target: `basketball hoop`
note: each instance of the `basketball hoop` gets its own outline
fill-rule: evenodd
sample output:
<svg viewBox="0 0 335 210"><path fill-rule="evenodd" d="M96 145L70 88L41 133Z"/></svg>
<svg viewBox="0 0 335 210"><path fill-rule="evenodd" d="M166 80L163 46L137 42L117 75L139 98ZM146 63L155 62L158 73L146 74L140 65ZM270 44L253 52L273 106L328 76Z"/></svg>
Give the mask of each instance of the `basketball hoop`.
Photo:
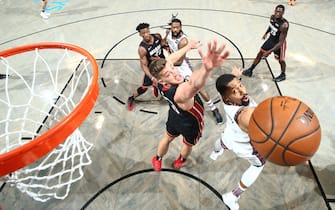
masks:
<svg viewBox="0 0 335 210"><path fill-rule="evenodd" d="M99 90L98 83L98 67L95 59L87 50L71 44L47 42L21 46L6 50L0 52L0 70L5 69L5 84L0 93L0 103L1 107L0 114L0 177L5 177L8 182L15 184L18 189L39 201L45 201L52 197L63 200L67 195L71 184L83 177L82 167L91 163L88 152L93 145L84 139L78 128L86 118L92 109L97 99ZM52 179L58 179L51 184ZM36 115L40 119L33 119Z"/></svg>

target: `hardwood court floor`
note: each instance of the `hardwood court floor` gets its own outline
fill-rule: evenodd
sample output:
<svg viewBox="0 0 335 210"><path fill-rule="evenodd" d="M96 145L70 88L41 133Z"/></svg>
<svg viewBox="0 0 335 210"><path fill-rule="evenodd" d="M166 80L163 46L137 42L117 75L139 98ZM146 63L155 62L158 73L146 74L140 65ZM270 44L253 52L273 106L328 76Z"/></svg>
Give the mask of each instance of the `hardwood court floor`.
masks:
<svg viewBox="0 0 335 210"><path fill-rule="evenodd" d="M216 126L210 111L206 109L205 121L206 125L202 139L194 149L189 161L178 173L168 170L172 161L176 158L180 144L180 138L173 143L163 162L166 171L159 173L152 172L150 162L163 131L166 118L167 104L159 98L154 98L150 90L142 97L133 112L127 111L124 104L131 91L139 84L142 74L138 61L137 48L140 38L134 29L139 22L150 22L153 32L164 33L160 26L166 25L171 15L178 13L178 17L183 21L185 31L190 37L200 39L203 43L214 38L228 43L232 58L219 70L213 74L207 88L214 99L216 95L213 85L216 77L222 71L226 71L234 65L249 66L253 58L257 53L262 42L261 37L266 29L269 17L278 3L286 4L286 0L275 1L265 0L175 1L153 2L148 0L140 1L94 1L90 0L72 1L49 1L51 17L47 20L42 20L39 15L40 1L26 1L15 4L9 0L0 0L0 23L1 29L0 50L29 43L48 41L69 42L80 46L90 51L98 60L107 57L106 65L100 69L100 78L104 79L105 85L100 80L100 93L96 106L81 128L85 135L94 145L91 154L93 163L85 169L84 179L72 186L70 195L64 200L54 200L44 203L37 202L1 181L0 206L5 209L79 209L100 190L107 186L86 208L91 209L225 209L218 195L234 188L247 164L229 152L216 161L212 161L208 158L214 141L225 126ZM270 68L276 76L279 72L279 65L271 55L267 60L269 65L263 61L257 68L257 74L252 78L242 78L250 93L258 102L267 97L281 94L297 97L311 106L319 118L322 129L322 141L319 149L311 161L323 190L319 189L309 166L281 167L268 163L258 180L239 200L241 209L323 209L334 208L335 194L335 147L334 143L335 109L332 105L335 91L334 80L335 79L333 58L335 46L335 3L331 1L298 0L297 6L292 7L286 6L285 16L290 22L287 55L287 80L275 85L271 80ZM104 120L101 129L96 129L96 122ZM190 58L199 59L196 53L189 53ZM323 197L330 203L327 207Z"/></svg>
<svg viewBox="0 0 335 210"><path fill-rule="evenodd" d="M216 161L210 160L209 155L215 142L225 125L216 125L210 110L206 106L205 127L202 139L195 147L186 165L180 171L176 171L171 168L171 164L178 154L181 143L181 138L176 139L171 145L168 152L163 161L164 170L159 173L151 171L151 158L155 153L158 142L165 128L168 104L160 98L155 98L150 90L143 96L139 97L134 112L127 111L125 103L128 96L141 79L142 73L138 68L138 60L106 60L105 65L101 72L100 94L94 110L80 128L86 139L90 139L94 146L90 153L93 161L90 166L85 167L85 176L77 183L73 184L70 195L63 201L53 200L37 204L26 195L13 188L7 187L3 189L2 193L6 199L5 207L12 206L16 209L43 209L47 208L78 209L83 207L89 209L224 209L221 199L220 194L232 189L240 179L242 173L248 166L247 162L238 158L231 152L226 153ZM268 163L257 181L240 199L240 207L246 209L258 209L261 205L262 209L302 209L306 208L319 209L324 209L325 205L314 179L309 166L283 167ZM264 79L242 77L243 81L250 91L249 93L255 100L260 101L270 96L279 95L276 84L271 81L271 76L265 60L260 65L259 77ZM218 100L214 87L215 78L224 72L228 72L234 66L238 64L240 60L228 60L224 65L213 73L206 88L214 100ZM103 126L97 130L96 125L102 117L104 121ZM199 65L199 60L193 60L194 66ZM217 105L223 115L220 101Z"/></svg>

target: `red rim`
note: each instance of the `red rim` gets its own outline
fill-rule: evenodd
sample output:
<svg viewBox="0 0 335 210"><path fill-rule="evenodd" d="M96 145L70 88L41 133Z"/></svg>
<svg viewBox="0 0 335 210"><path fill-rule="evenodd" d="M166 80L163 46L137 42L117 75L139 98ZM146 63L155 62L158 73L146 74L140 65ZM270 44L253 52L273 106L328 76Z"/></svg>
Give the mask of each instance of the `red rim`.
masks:
<svg viewBox="0 0 335 210"><path fill-rule="evenodd" d="M82 48L68 43L48 42L43 43L38 43L21 46L6 50L0 52L0 57L7 57L37 49L51 49L55 48L62 49L66 49L77 52L87 57L92 64L93 70L93 75L92 82L87 93L84 97L71 113L63 119L56 125L40 136L34 139L34 140L6 153L0 155L0 177L6 175L32 163L41 158L64 141L74 130L80 126L92 109L97 99L99 91L98 80L98 66L94 57L89 52Z"/></svg>

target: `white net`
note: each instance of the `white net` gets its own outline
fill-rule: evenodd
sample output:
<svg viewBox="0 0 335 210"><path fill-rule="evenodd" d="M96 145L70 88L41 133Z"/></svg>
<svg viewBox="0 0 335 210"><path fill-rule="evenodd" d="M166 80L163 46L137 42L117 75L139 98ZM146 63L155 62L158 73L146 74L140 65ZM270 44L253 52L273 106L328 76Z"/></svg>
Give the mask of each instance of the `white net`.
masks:
<svg viewBox="0 0 335 210"><path fill-rule="evenodd" d="M51 128L58 124L64 117L68 116L79 103L86 94L92 81L92 76L93 72L91 63L85 56L67 49L35 49L35 51L31 51L4 58L0 57L0 73L5 76L1 79L0 96L0 155L22 146L42 135ZM7 175L5 180L9 183L38 201L45 202L51 198L64 199L69 193L72 184L80 179L83 175L83 167L91 163L89 152L93 145L84 138L78 127L66 140L39 160L28 166Z"/></svg>

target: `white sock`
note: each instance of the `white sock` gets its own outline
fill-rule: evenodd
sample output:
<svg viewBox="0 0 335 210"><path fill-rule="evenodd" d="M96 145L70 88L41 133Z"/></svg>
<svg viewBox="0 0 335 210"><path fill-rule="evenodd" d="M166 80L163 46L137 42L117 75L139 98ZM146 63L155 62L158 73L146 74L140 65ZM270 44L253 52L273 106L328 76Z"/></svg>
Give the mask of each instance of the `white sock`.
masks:
<svg viewBox="0 0 335 210"><path fill-rule="evenodd" d="M211 111L215 110L216 108L216 107L212 101L211 98L210 100L206 102Z"/></svg>
<svg viewBox="0 0 335 210"><path fill-rule="evenodd" d="M214 151L217 152L218 152L222 149L223 149L221 145L221 139L217 139L214 144Z"/></svg>
<svg viewBox="0 0 335 210"><path fill-rule="evenodd" d="M232 191L233 195L236 195L234 196L239 197L245 190L246 192L246 188L243 188L240 183L241 182L239 182L236 188Z"/></svg>

